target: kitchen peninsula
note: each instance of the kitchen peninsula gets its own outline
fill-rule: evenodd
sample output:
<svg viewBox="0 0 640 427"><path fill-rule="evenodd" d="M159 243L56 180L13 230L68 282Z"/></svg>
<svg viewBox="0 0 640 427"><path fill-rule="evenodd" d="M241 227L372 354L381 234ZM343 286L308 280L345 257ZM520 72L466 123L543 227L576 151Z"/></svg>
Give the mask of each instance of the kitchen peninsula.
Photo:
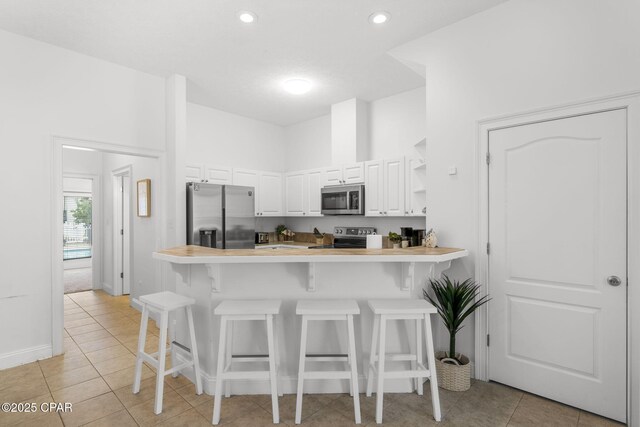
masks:
<svg viewBox="0 0 640 427"><path fill-rule="evenodd" d="M283 303L276 329L279 338L281 387L285 394L294 392L297 373L299 338L299 322L295 314L295 301L302 299L326 299L353 298L360 302L361 313L356 322L356 334L358 361L364 360L370 344L372 318L365 301L375 298L422 298L422 289L430 278L436 278L449 268L453 260L467 256L469 251L463 249L414 247L401 249L348 249L264 248L228 250L191 246L182 246L155 252L153 258L168 262L179 277L175 292L195 299L194 316L202 372L206 393L214 394L219 324L212 311L220 301L227 299L281 299ZM266 353L266 340L262 325L252 322L245 322L234 335L233 352L240 354ZM329 331L323 341L323 330L316 331L317 342L309 343L308 353L344 353L344 326L328 322L322 327ZM390 329L389 350L407 348L413 335L412 326L397 322ZM309 386L309 392L347 392L347 382L335 381ZM269 386L255 387L236 380L231 387L232 394L253 393L267 393ZM188 344L185 322L180 317L177 321L176 341ZM389 383L390 391L408 391L412 388L408 379ZM359 363L360 381L364 378L363 364ZM341 340L331 339L337 333L331 329L336 329ZM184 372L193 380L192 373Z"/></svg>

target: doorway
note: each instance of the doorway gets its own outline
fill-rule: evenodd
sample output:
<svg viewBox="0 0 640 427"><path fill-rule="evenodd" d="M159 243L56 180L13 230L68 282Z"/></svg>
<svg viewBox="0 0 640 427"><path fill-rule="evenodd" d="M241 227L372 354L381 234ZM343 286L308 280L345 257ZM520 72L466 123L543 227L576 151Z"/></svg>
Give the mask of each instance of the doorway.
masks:
<svg viewBox="0 0 640 427"><path fill-rule="evenodd" d="M620 421L626 421L627 405L627 114L626 109L615 109L516 125L492 130L488 134L487 155L488 223L488 291L492 298L488 308L488 333L489 379Z"/></svg>
<svg viewBox="0 0 640 427"><path fill-rule="evenodd" d="M113 246L114 252L113 257L113 264L114 268L113 275L113 292L114 296L129 295L131 291L131 225L130 208L132 167L129 165L112 171L113 187L113 205L114 209L113 216L114 225L113 230Z"/></svg>

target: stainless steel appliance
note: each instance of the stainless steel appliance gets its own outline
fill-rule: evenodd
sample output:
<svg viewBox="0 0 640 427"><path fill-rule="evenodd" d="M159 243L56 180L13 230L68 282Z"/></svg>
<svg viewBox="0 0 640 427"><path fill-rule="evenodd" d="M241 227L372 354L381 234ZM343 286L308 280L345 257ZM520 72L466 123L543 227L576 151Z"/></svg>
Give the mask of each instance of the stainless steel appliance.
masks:
<svg viewBox="0 0 640 427"><path fill-rule="evenodd" d="M242 249L255 247L255 233L254 198L255 192L253 187L222 185L202 183L187 183L187 244L227 249Z"/></svg>
<svg viewBox="0 0 640 427"><path fill-rule="evenodd" d="M265 232L256 232L255 235L255 243L258 244L268 244L270 240L269 237L269 233Z"/></svg>
<svg viewBox="0 0 640 427"><path fill-rule="evenodd" d="M359 184L357 185L351 185L331 186L325 187L321 189L321 213L324 215L364 215L365 212L364 207L364 185Z"/></svg>
<svg viewBox="0 0 640 427"><path fill-rule="evenodd" d="M366 248L366 235L376 234L376 228L372 227L334 227L334 244L332 245L311 246L309 249L334 248Z"/></svg>

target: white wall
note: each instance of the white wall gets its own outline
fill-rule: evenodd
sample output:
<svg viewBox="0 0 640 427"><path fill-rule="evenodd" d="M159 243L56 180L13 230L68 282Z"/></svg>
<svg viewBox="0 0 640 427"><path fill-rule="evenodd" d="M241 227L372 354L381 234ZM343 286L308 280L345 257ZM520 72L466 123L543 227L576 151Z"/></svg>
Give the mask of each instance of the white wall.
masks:
<svg viewBox="0 0 640 427"><path fill-rule="evenodd" d="M0 30L0 55L2 59L0 70L0 116L4 117L0 132L4 152L0 159L0 198L20 203L21 209L0 211L0 233L4 242L12 242L0 248L0 368L30 361L49 354L52 340L51 322L52 242L51 178L52 168L51 135L58 135L102 141L140 147L163 149L165 136L164 79L139 72ZM25 179L31 184L29 191L23 191Z"/></svg>
<svg viewBox="0 0 640 427"><path fill-rule="evenodd" d="M323 116L285 127L286 155L286 170L290 171L320 168L331 165L331 114Z"/></svg>
<svg viewBox="0 0 640 427"><path fill-rule="evenodd" d="M425 138L426 128L426 99L425 88L422 87L377 100L370 103L369 116L369 126L370 144L369 153L370 159L377 159L392 158L404 155L409 156L415 155L414 144Z"/></svg>
<svg viewBox="0 0 640 427"><path fill-rule="evenodd" d="M186 164L228 165L232 167L284 172L286 163L284 129L280 126L275 125L195 104L187 103L187 139Z"/></svg>
<svg viewBox="0 0 640 427"><path fill-rule="evenodd" d="M474 150L477 143L477 120L640 89L640 2L633 0L606 2L595 0L512 0L400 47L392 54L426 65L428 187L429 225L437 228L441 245L468 248L473 252L465 261L455 263L455 277L474 276L474 254L477 222L474 213L476 180L474 174ZM461 331L459 349L468 354L473 354L473 321ZM449 176L446 169L451 165L458 165L458 176ZM444 343L441 333L440 344Z"/></svg>
<svg viewBox="0 0 640 427"><path fill-rule="evenodd" d="M161 264L152 259L152 253L162 248L160 226L158 218L163 192L160 185L159 172L159 160L134 156L104 153L103 158L103 215L105 219L103 223L103 271L102 278L103 288L113 295L114 275L114 267L113 263L114 249L114 189L112 172L117 169L131 165L132 169L130 203L130 218L131 222L130 239L132 245L130 266L131 270L131 296L135 298L145 294L161 291L160 275ZM151 179L151 217L138 217L136 203L137 197L136 182L143 179Z"/></svg>

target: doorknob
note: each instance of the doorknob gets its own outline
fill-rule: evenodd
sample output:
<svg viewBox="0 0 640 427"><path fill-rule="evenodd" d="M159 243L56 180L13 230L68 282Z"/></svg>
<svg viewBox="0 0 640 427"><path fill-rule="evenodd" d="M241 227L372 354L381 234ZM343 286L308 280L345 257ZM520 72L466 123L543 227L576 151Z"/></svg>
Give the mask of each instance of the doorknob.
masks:
<svg viewBox="0 0 640 427"><path fill-rule="evenodd" d="M617 276L609 276L607 279L607 283L612 286L618 286L622 283L621 279Z"/></svg>

